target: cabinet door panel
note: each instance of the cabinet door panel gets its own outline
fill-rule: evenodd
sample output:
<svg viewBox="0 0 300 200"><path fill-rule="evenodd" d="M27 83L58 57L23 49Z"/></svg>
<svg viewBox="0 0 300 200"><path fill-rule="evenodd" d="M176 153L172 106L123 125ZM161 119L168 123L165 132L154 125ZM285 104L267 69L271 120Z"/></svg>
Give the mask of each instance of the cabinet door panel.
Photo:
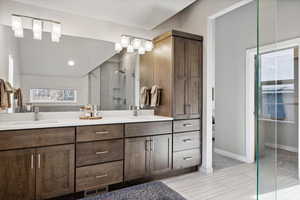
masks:
<svg viewBox="0 0 300 200"><path fill-rule="evenodd" d="M151 153L151 157L150 161L151 165L151 174L158 174L171 170L172 152L172 135L164 135L160 136L153 136L151 139L151 147L150 149Z"/></svg>
<svg viewBox="0 0 300 200"><path fill-rule="evenodd" d="M33 162L34 156L34 150L30 149L26 150L6 151L0 152L0 158L1 162L0 167L0 199L11 200L35 200L35 167Z"/></svg>
<svg viewBox="0 0 300 200"><path fill-rule="evenodd" d="M37 199L45 199L60 196L74 192L74 176L75 164L74 145L64 145L62 146L58 146L41 148L37 149L36 176L36 185Z"/></svg>
<svg viewBox="0 0 300 200"><path fill-rule="evenodd" d="M177 119L186 118L187 116L186 114L187 96L185 95L187 88L187 74L185 60L185 39L178 37L174 37L174 89L174 117Z"/></svg>
<svg viewBox="0 0 300 200"><path fill-rule="evenodd" d="M126 139L125 142L125 172L124 176L126 181L140 178L144 177L148 175L149 163L150 156L149 153L149 145L150 137L142 137L140 138L134 138Z"/></svg>
<svg viewBox="0 0 300 200"><path fill-rule="evenodd" d="M187 70L188 76L187 74L188 79L187 83L188 87L187 93L186 93L188 101L188 113L191 118L200 117L201 115L201 105L202 99L201 101L202 95L201 97L202 79L202 66L202 45L200 41L198 41L186 39L185 42L185 64L187 68Z"/></svg>

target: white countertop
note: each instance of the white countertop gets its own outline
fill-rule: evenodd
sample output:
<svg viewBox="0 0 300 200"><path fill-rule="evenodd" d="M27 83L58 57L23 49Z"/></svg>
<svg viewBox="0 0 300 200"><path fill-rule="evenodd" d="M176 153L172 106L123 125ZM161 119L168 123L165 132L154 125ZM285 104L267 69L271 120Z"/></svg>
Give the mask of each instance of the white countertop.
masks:
<svg viewBox="0 0 300 200"><path fill-rule="evenodd" d="M97 120L90 120L68 119L57 119L34 121L20 121L4 122L0 122L0 131L9 130L16 130L31 129L44 128L67 127L83 126L92 125L114 124L129 123L147 122L156 121L169 121L174 119L172 118L152 115L148 115L142 116L144 115L140 116L125 116L119 117L113 116L107 117L103 117L103 119Z"/></svg>

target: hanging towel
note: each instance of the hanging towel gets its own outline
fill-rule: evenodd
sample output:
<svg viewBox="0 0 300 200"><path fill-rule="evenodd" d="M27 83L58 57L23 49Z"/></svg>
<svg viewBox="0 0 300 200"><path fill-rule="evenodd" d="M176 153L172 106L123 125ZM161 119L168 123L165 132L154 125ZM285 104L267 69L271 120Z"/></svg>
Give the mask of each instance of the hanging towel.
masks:
<svg viewBox="0 0 300 200"><path fill-rule="evenodd" d="M140 93L140 100L141 108L143 108L147 106L149 106L149 98L150 100L149 91L148 93L149 89L146 87L142 87Z"/></svg>
<svg viewBox="0 0 300 200"><path fill-rule="evenodd" d="M160 105L160 95L159 86L155 85L153 87L152 85L151 94L151 107L156 107Z"/></svg>
<svg viewBox="0 0 300 200"><path fill-rule="evenodd" d="M6 84L4 80L0 79L0 110L6 110L6 109L11 107L10 96L10 92L7 92L6 89ZM8 87L7 89L9 89Z"/></svg>
<svg viewBox="0 0 300 200"><path fill-rule="evenodd" d="M17 100L17 104L18 108L22 109L23 105L23 97L22 90L19 88L20 89L16 89L14 94L14 98Z"/></svg>

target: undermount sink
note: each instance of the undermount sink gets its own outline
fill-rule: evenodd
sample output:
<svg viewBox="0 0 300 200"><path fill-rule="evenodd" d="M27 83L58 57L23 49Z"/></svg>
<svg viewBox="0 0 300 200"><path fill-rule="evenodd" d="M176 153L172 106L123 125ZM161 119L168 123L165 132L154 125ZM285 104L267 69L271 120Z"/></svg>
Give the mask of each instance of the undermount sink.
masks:
<svg viewBox="0 0 300 200"><path fill-rule="evenodd" d="M38 121L19 121L13 122L10 124L15 125L32 125L30 124L38 125L47 124L51 123L49 124L59 123L59 121L53 120L42 120Z"/></svg>

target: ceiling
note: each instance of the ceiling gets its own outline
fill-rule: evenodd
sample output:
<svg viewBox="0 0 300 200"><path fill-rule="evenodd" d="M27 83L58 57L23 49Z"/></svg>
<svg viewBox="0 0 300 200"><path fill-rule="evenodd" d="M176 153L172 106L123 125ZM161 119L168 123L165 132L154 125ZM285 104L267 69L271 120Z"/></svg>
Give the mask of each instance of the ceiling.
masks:
<svg viewBox="0 0 300 200"><path fill-rule="evenodd" d="M82 16L88 17L100 20L108 21L123 25L131 26L141 28L149 30L157 26L191 4L197 0L88 0L41 0L14 0L19 2L36 6L50 9L69 13Z"/></svg>
<svg viewBox="0 0 300 200"><path fill-rule="evenodd" d="M51 38L49 33L43 33L43 40L34 40L32 37L32 31L25 30L24 34L25 38L19 39L19 49L21 65L21 74L54 76L73 77L81 77L97 67L115 54L114 47L114 43L98 40L77 37L67 36L63 35L59 43L51 42ZM69 60L73 60L75 62L75 66L71 67L67 65Z"/></svg>

